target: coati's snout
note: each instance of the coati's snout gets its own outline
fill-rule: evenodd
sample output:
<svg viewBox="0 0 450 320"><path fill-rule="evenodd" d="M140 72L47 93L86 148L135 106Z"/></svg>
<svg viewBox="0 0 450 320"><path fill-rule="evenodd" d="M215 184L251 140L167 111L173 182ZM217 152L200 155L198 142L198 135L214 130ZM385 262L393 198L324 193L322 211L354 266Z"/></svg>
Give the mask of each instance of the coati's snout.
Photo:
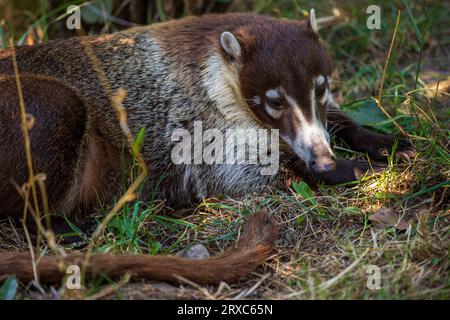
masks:
<svg viewBox="0 0 450 320"><path fill-rule="evenodd" d="M336 159L330 145L330 137L322 122L317 120L308 122L302 114L298 110L297 114L291 115L292 117L286 124L290 129L287 133L286 130L280 130L280 135L291 147L297 155L305 164L309 171L316 173L326 173L334 170L336 166Z"/></svg>
<svg viewBox="0 0 450 320"><path fill-rule="evenodd" d="M320 146L310 150L311 155L310 156L310 160L306 164L309 170L314 173L326 173L335 170L336 166L336 159L334 155L328 151L326 147L320 147Z"/></svg>
<svg viewBox="0 0 450 320"><path fill-rule="evenodd" d="M315 173L325 173L335 169L335 158L330 146L330 136L326 129L327 123L326 106L333 101L329 87L330 76L332 68L329 56L319 41L315 17L313 11L307 23L282 21L277 21L276 25L266 24L251 25L237 30L233 33L225 32L221 35L221 46L226 59L237 73L242 96L255 117L266 127L279 130L279 135L305 164L309 170Z"/></svg>

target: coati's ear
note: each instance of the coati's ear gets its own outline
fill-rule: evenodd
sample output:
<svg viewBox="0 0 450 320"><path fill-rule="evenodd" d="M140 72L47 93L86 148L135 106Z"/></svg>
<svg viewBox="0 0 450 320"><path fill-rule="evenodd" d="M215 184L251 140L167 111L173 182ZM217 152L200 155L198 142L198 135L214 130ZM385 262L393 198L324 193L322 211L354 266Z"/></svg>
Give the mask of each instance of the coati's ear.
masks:
<svg viewBox="0 0 450 320"><path fill-rule="evenodd" d="M226 54L233 60L239 60L242 54L242 49L240 44L235 36L230 32L223 32L220 39L221 43L221 45Z"/></svg>
<svg viewBox="0 0 450 320"><path fill-rule="evenodd" d="M318 34L318 30L319 30L316 17L315 10L311 8L307 24L310 29L316 34Z"/></svg>

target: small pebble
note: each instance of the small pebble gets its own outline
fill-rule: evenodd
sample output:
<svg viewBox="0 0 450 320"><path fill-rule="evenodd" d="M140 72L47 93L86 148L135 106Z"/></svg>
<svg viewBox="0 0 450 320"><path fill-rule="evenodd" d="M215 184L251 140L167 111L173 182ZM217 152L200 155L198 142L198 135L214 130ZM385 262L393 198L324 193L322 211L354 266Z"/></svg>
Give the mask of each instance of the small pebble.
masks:
<svg viewBox="0 0 450 320"><path fill-rule="evenodd" d="M202 244L197 244L187 249L181 251L177 253L177 256L183 257L189 259L195 260L196 259L206 259L210 257L210 255L207 248Z"/></svg>

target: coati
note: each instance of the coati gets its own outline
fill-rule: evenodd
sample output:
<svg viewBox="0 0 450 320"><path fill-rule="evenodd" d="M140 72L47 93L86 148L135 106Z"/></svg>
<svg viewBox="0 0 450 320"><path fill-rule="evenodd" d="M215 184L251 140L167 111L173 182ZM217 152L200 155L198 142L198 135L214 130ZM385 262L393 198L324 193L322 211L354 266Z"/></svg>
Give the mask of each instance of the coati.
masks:
<svg viewBox="0 0 450 320"><path fill-rule="evenodd" d="M391 150L395 138L370 131L357 124L340 111L330 92L332 64L319 39L315 15L313 10L306 21L289 21L248 13L227 14L188 18L136 28L113 34L54 41L39 45L17 47L16 54L27 112L35 117L35 127L30 130L31 147L36 172L46 173L51 212L90 212L100 200L107 203L120 193L121 155L123 135L111 103L111 95L122 87L128 94L123 103L128 117L128 124L134 134L144 127L145 139L142 149L150 174L147 185L158 185L158 198L165 200L168 206L185 207L205 197L220 195L235 197L266 188L286 189L292 176L301 177L311 184L321 181L332 184L354 180L369 168L355 160L336 160L330 145L330 130L358 151L365 152L375 160L382 160L384 149ZM202 121L203 126L224 132L228 129L249 128L280 130L280 168L275 175L261 175L258 164L229 165L225 164L189 164L175 165L170 157L174 144L170 136L177 128L192 131L195 121ZM11 49L0 51L0 180L0 216L19 216L23 209L23 203L10 181L20 185L26 181L27 170L21 139L17 90L14 74ZM0 274L11 270L15 257L7 253L4 260L0 254ZM413 152L407 144L401 143L397 148L397 155L409 155ZM217 282L223 280L218 268L214 278L199 282ZM88 52L94 53L102 70L97 69ZM250 144L255 142L239 138L237 143ZM273 237L262 241L273 245ZM173 275L165 273L165 279L173 279ZM107 86L103 80L99 74L104 74Z"/></svg>

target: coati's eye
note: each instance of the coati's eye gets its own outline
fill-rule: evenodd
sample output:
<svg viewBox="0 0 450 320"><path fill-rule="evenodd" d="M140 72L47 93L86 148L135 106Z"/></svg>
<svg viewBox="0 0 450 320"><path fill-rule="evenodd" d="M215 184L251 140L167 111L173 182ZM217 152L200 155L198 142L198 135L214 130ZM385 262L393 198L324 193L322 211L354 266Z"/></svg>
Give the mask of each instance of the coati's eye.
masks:
<svg viewBox="0 0 450 320"><path fill-rule="evenodd" d="M274 89L266 92L266 102L269 107L275 109L279 109L283 108L283 100L279 91L279 90Z"/></svg>
<svg viewBox="0 0 450 320"><path fill-rule="evenodd" d="M279 109L283 108L283 102L281 98L279 97L276 97L272 98L267 98L267 105L272 108L275 109Z"/></svg>
<svg viewBox="0 0 450 320"><path fill-rule="evenodd" d="M316 97L320 99L320 98L324 97L325 94L327 89L327 78L321 74L314 79L315 91L315 93Z"/></svg>
<svg viewBox="0 0 450 320"><path fill-rule="evenodd" d="M316 87L315 93L316 91L316 96L320 98L321 97L325 94L326 88L326 84L324 83L321 84Z"/></svg>

